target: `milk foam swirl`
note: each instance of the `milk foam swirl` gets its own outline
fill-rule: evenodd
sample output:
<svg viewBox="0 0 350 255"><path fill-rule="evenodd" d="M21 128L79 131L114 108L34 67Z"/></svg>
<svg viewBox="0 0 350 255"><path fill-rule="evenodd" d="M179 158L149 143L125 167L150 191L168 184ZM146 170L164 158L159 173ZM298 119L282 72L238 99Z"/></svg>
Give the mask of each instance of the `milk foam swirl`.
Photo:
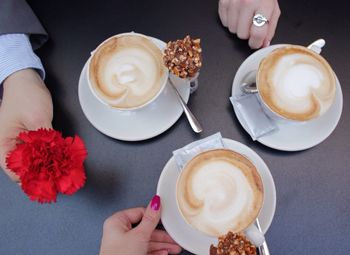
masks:
<svg viewBox="0 0 350 255"><path fill-rule="evenodd" d="M264 100L273 111L290 119L303 120L314 118L321 115L327 111L333 102L335 91L335 80L330 67L327 62L319 56L304 49L295 47L278 49L274 52L263 61L260 68L258 78L259 89Z"/></svg>
<svg viewBox="0 0 350 255"><path fill-rule="evenodd" d="M117 37L110 39L99 47L90 62L90 80L96 93L106 102L110 105L119 108L130 108L139 106L144 104L153 98L160 90L164 84L167 77L167 71L162 61L162 54L159 48L155 45L147 37L136 35L124 35L126 36Z"/></svg>
<svg viewBox="0 0 350 255"><path fill-rule="evenodd" d="M195 162L186 167L178 183L177 196L178 205L182 214L187 221L196 228L203 232L213 236L218 236L226 233L230 230L235 232L240 231L248 226L254 219L259 211L261 205L262 199L261 181L257 185L256 180L261 180L250 173L254 168L252 164L244 165L248 161L244 158L241 162L242 156L238 154L232 154L232 152L227 150L214 150L211 156L213 158L207 158L208 154L205 154L196 158Z"/></svg>
<svg viewBox="0 0 350 255"><path fill-rule="evenodd" d="M110 57L102 71L102 75L101 80L102 80L100 89L104 91L105 94L111 97L117 94L116 101L122 101L129 93L138 96L146 95L152 87L157 81L157 64L151 55L147 52L137 49L126 49L117 52Z"/></svg>

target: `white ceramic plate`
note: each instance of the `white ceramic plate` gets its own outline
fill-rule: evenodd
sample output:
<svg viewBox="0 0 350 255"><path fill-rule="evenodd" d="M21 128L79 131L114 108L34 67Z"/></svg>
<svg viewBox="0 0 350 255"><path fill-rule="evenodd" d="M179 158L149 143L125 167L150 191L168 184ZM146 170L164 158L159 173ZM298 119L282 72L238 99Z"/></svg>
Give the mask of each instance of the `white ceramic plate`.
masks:
<svg viewBox="0 0 350 255"><path fill-rule="evenodd" d="M157 192L161 197L162 209L162 215L161 217L163 226L175 241L185 249L195 254L201 255L205 255L209 254L209 249L211 244L217 245L217 238L211 237L203 234L186 223L179 212L176 201L176 194L175 194L177 178L179 173L176 163L172 156L165 166L158 181ZM252 161L261 175L264 187L264 202L259 217L258 216L263 232L266 233L272 221L275 212L276 202L276 191L274 182L271 174L267 166L261 158L252 150L239 142L223 138L225 147L244 155Z"/></svg>
<svg viewBox="0 0 350 255"><path fill-rule="evenodd" d="M120 111L107 106L102 103L92 94L87 81L87 64L86 62L81 73L79 81L79 98L80 104L85 115L91 124L98 130L104 134L113 138L126 141L138 141L148 139L156 136L162 133L171 127L179 118L184 111L178 101L177 96L168 83L163 91L155 101L141 109L133 111ZM174 82L183 99L187 102L189 98L190 90L190 82L179 79L173 79ZM158 39L151 38L161 49L165 48L166 44Z"/></svg>
<svg viewBox="0 0 350 255"><path fill-rule="evenodd" d="M337 78L337 89L334 103L326 113L320 117L312 121L304 122L287 123L282 121L276 121L279 130L278 131L262 137L258 139L259 142L267 146L278 150L289 151L297 151L310 148L322 142L333 132L339 121L342 112L343 102L342 89ZM260 62L268 53L275 49L285 45L274 45L255 52L245 60L239 68L235 76L232 87L232 97L242 93L239 87L242 82L245 75L252 70L257 70ZM236 114L239 121L245 130L249 130L243 123L240 117Z"/></svg>

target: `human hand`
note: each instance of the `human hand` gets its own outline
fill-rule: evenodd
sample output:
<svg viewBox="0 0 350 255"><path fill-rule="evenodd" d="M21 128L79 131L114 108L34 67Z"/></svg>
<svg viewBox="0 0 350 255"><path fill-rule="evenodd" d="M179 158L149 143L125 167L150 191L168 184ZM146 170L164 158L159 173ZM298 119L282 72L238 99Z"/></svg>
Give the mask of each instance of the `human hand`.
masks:
<svg viewBox="0 0 350 255"><path fill-rule="evenodd" d="M6 157L8 153L15 148L17 140L16 139L20 132L28 130L36 130L39 128L52 128L53 109L51 95L40 77L34 69L24 69L10 75L3 83L3 98L0 107L0 166L13 181L19 181L18 176L6 168Z"/></svg>
<svg viewBox="0 0 350 255"><path fill-rule="evenodd" d="M160 196L154 196L147 208L134 208L118 212L111 216L104 222L103 231L103 235L101 243L100 255L115 255L119 254L128 255L156 255L177 254L181 252L181 247L176 244L174 240L164 231L155 229L160 219ZM137 223L140 222L134 229L131 225Z"/></svg>
<svg viewBox="0 0 350 255"><path fill-rule="evenodd" d="M249 46L253 49L269 46L270 42L274 36L277 25L281 12L277 0L219 0L219 5L218 10L221 21L224 26L228 28L230 32L236 34L241 39L249 39ZM253 25L253 17L257 14L261 14L267 18L269 22L260 27Z"/></svg>

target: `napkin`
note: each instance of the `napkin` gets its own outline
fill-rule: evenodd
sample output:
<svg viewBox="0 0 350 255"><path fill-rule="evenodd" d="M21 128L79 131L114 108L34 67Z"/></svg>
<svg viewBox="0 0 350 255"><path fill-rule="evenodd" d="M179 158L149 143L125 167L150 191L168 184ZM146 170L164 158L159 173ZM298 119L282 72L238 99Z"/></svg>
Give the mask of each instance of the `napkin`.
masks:
<svg viewBox="0 0 350 255"><path fill-rule="evenodd" d="M242 126L246 127L247 131L251 137L254 141L277 130L278 128L276 124L264 111L260 101L257 94L240 94L242 95L237 95L229 98L232 104L238 118L240 119Z"/></svg>

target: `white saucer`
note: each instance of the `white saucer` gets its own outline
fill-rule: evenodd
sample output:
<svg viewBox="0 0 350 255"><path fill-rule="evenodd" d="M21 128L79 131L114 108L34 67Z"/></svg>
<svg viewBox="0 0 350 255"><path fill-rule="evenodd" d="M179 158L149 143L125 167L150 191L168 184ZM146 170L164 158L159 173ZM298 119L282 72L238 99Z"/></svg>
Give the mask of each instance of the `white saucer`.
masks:
<svg viewBox="0 0 350 255"><path fill-rule="evenodd" d="M179 173L174 157L171 157L165 166L158 181L157 194L161 196L162 210L162 224L166 230L177 243L185 249L195 254L201 255L205 255L209 254L209 249L211 244L217 245L218 241L216 238L205 235L193 228L185 222L177 208L175 189L176 191L176 184ZM271 174L267 166L261 158L252 150L246 146L238 142L224 138L223 140L225 147L240 153L244 155L252 161L257 168L262 178L264 189L264 201L262 209L258 218L260 222L263 232L266 233L272 221L275 212L276 202L276 191L274 182Z"/></svg>
<svg viewBox="0 0 350 255"><path fill-rule="evenodd" d="M333 131L336 127L342 112L343 102L342 89L337 78L337 89L334 103L328 111L320 117L314 120L306 122L294 123L290 124L290 123L276 121L279 130L278 131L262 137L258 139L259 142L269 147L280 150L287 151L297 151L310 148L324 141ZM234 96L242 93L239 87L245 75L250 71L257 70L260 62L268 53L275 49L285 45L274 45L260 50L254 53L245 60L239 68L235 76L232 87L232 96ZM249 130L243 123L240 117L236 114L239 121L245 130Z"/></svg>
<svg viewBox="0 0 350 255"><path fill-rule="evenodd" d="M79 81L79 98L80 104L85 115L91 124L98 130L104 134L113 138L126 141L138 141L148 139L156 136L162 133L171 127L179 118L184 111L178 101L177 96L168 83L163 91L155 101L141 109L134 111L120 111L107 106L103 104L92 94L87 81L87 64L86 62L81 73ZM174 82L183 99L187 102L189 98L190 90L190 82L179 79L173 79ZM151 38L161 49L165 48L166 44L158 39Z"/></svg>

